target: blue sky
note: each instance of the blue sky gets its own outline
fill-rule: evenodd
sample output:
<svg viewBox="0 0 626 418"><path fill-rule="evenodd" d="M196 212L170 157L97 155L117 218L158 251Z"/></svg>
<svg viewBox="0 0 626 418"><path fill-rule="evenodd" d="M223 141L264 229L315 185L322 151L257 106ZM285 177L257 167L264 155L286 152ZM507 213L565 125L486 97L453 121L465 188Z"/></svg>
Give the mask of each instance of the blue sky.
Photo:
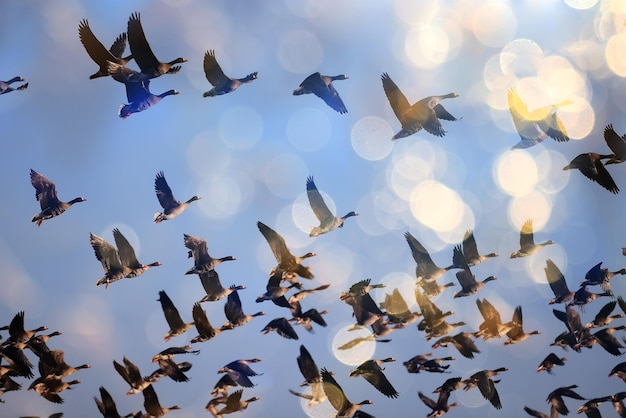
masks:
<svg viewBox="0 0 626 418"><path fill-rule="evenodd" d="M295 359L304 343L319 366L332 370L351 401L372 400L363 410L376 416L425 416L429 411L417 397L417 390L429 393L449 376L464 376L484 368L509 367L497 386L504 408L497 412L474 390L450 395L464 405L450 412L451 417L521 416L524 405L547 412L546 394L558 387L578 383L579 393L589 398L623 391L623 382L605 377L620 360L598 347L578 353L548 346L564 327L552 314L551 295L543 270L548 257L558 265L571 288L576 288L587 270L600 261L613 272L625 266L624 206L621 194L613 195L576 172L561 168L583 151L608 152L601 133L609 122L622 135L626 65L623 59L626 9L610 2L488 2L477 8L474 2L350 1L255 2L181 1L95 3L77 0L48 3L12 0L3 4L4 23L0 28L0 80L22 75L29 83L28 90L0 96L3 144L0 187L4 195L0 239L0 323L8 323L17 311L25 310L27 327L47 326L64 333L49 342L51 348L63 349L70 364L89 363L93 366L74 375L83 382L63 394L66 403L57 406L26 390L3 395L2 416L42 415L63 411L67 417L97 416L94 398L102 385L112 394L122 414L143 409L141 395L126 397L127 385L111 366L126 355L147 375L155 368L150 358L168 346L162 339L168 328L156 298L165 289L186 321L191 321L191 306L204 295L198 278L183 275L192 265L182 241L184 233L206 238L211 256L236 256L237 260L217 267L222 283L246 285L240 296L247 312L265 311L268 315L196 347L202 353L182 359L193 363L188 384L164 380L154 385L163 406L181 405L172 417L207 417L204 407L222 366L235 359L258 357L256 386L243 394L262 398L248 409L247 416L329 416L328 405L310 410L288 392L303 381ZM436 357L455 356L447 375L408 374L401 363L432 348L414 325L393 332L389 344L368 345L350 354L335 351L352 321L350 308L338 298L353 283L366 278L388 286L372 293L378 303L397 286L411 303L415 265L403 235L407 230L425 245L438 265L450 264L453 247L471 227L481 251L501 254L472 269L477 278L498 277L475 296L452 300L452 288L435 300L440 307L456 311L452 319L468 322L463 330L476 331L480 320L475 297L488 298L508 321L516 305L523 305L525 330L542 332L519 345L503 347L502 340L476 343L482 352L470 361L448 347L435 350ZM121 120L116 111L126 100L124 86L109 78L87 79L97 69L78 40L78 23L87 18L94 34L107 46L125 29L130 14L140 11L143 28L155 54L163 61L185 56L180 73L152 80L151 91L180 90L149 110ZM302 306L328 310L327 326L310 335L298 327L299 342L260 332L268 321L288 313L270 303L255 304L275 263L270 249L255 225L259 220L281 233L294 253L317 252L308 261L316 278L305 287L331 284L328 290L305 298ZM459 93L443 105L460 121L443 123L447 135L440 139L422 131L392 143L389 138L401 128L383 92L380 77L386 71L412 103L428 95ZM506 105L506 91L515 86L530 109L568 99L574 103L558 109L572 140L561 144L550 139L528 150L508 151L519 140ZM115 226L133 243L140 261L164 263L138 278L121 280L105 289L94 285L103 272L89 244L89 231L111 242ZM55 182L62 201L81 196L88 200L38 228L28 220L40 210L28 178L31 167ZM316 222L307 202L305 184L310 175L340 215L355 209L344 228L313 239L307 233ZM210 87L202 70L202 57L212 48L226 74L238 78L257 70L259 79L224 97L202 98ZM307 75L316 72L350 77L334 83L349 111L341 116L312 95L295 97L291 93ZM401 396L387 400L362 379L349 378L348 372L368 356L397 358L384 371ZM155 225L151 217L159 208L152 184L161 170L178 200L201 196L181 217ZM526 259L507 258L519 246L519 228L528 217L534 220L536 241L551 239L557 243ZM534 373L538 364L552 350L569 361L552 376ZM223 301L202 304L212 324L224 323ZM606 300L599 300L580 313L586 324ZM624 166L608 167L618 186L624 188ZM195 334L193 329L168 345L186 345ZM623 278L613 279L615 294L626 294ZM453 271L439 281L455 281ZM571 411L580 404L568 401Z"/></svg>

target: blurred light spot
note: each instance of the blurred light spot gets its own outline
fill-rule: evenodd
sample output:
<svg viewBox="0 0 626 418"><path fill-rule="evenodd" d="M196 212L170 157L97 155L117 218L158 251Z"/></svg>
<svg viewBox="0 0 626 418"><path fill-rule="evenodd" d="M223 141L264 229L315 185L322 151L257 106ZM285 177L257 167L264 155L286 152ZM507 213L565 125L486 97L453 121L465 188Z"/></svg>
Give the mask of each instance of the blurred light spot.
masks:
<svg viewBox="0 0 626 418"><path fill-rule="evenodd" d="M595 124L595 112L588 101L584 98L579 96L572 96L569 98L573 103L558 109L557 113L568 135L572 139L584 139L590 134Z"/></svg>
<svg viewBox="0 0 626 418"><path fill-rule="evenodd" d="M300 405L303 411L308 417L315 418L323 418L331 416L337 412L332 406L328 400L311 406L309 406L309 400L304 398L300 397ZM295 390L295 392L304 393L302 394L311 395L312 393L310 386L307 385ZM297 2L286 2L289 3L299 3Z"/></svg>
<svg viewBox="0 0 626 418"><path fill-rule="evenodd" d="M281 234L288 244L289 248L303 248L314 241L308 236L310 228L317 222L319 224L312 211L306 199L306 195L300 195L293 204L285 207L279 212L275 222L276 227L267 224ZM304 227L295 222L296 219L303 223L309 221L309 216L313 217L310 224L305 224Z"/></svg>
<svg viewBox="0 0 626 418"><path fill-rule="evenodd" d="M412 192L410 198L411 211L417 220L428 227L436 231L449 231L458 228L460 222L463 218L465 206L456 192L445 185L439 182L432 180L426 180L419 183Z"/></svg>
<svg viewBox="0 0 626 418"><path fill-rule="evenodd" d="M210 175L200 184L197 195L204 197L196 203L204 215L212 219L225 219L235 215L238 211L242 198L241 191L237 182L229 173L222 173L220 176Z"/></svg>
<svg viewBox="0 0 626 418"><path fill-rule="evenodd" d="M433 145L429 142L425 140L420 140L408 145L400 143L395 144L393 152L393 157L389 164L391 167L389 174L388 182L390 187L397 195L405 200L409 200L412 191L416 183L423 180L433 178L433 172L435 167L435 163L440 164L439 160L435 158L435 150ZM445 157L443 161L445 165Z"/></svg>
<svg viewBox="0 0 626 418"><path fill-rule="evenodd" d="M543 53L537 43L529 39L515 39L507 44L502 50L500 57L500 64L503 74L509 75L514 75L518 77L531 76L535 74L538 61L542 57Z"/></svg>
<svg viewBox="0 0 626 418"><path fill-rule="evenodd" d="M416 279L414 277L402 272L393 272L384 276L379 283L385 284L385 288L376 288L371 291L374 300L382 302L385 300L385 295L390 295L397 289L409 308L410 311L419 311L419 309L415 297ZM382 310L393 314L400 312L392 306Z"/></svg>
<svg viewBox="0 0 626 418"><path fill-rule="evenodd" d="M341 362L347 365L356 366L373 357L376 347L376 343L371 332L368 328L360 328L350 331L352 325L347 325L339 330L335 335L332 341L332 351L335 357ZM339 347L345 347L346 344L350 345L354 344L353 348L343 349Z"/></svg>
<svg viewBox="0 0 626 418"><path fill-rule="evenodd" d="M70 329L76 334L80 336L81 347L98 356L103 356L110 352L112 342L116 340L114 333L114 328L111 319L113 315L110 311L100 295L83 294L78 296L73 307L68 306L67 310L62 313L67 316L64 321L65 328Z"/></svg>
<svg viewBox="0 0 626 418"><path fill-rule="evenodd" d="M581 40L568 45L566 51L579 68L586 71L593 71L604 70L604 65L605 61L604 56L604 48L602 44L593 40Z"/></svg>
<svg viewBox="0 0 626 418"><path fill-rule="evenodd" d="M304 232L308 235L312 227L319 226L320 222L316 217L309 203L307 194L303 192L292 205L292 212L293 222ZM336 206L334 200L326 193L322 190L318 190L322 196L324 201L331 212L331 213L336 214Z"/></svg>
<svg viewBox="0 0 626 418"><path fill-rule="evenodd" d="M549 87L549 92L552 98L563 98L575 95L581 95L585 96L588 94L585 75L574 69L568 60L561 56L555 55L551 55L540 61L537 71L537 76L545 81Z"/></svg>
<svg viewBox="0 0 626 418"><path fill-rule="evenodd" d="M415 25L423 21L427 21L436 16L439 9L439 0L426 0L418 2L410 0L395 0L394 5L396 15L403 21L408 24Z"/></svg>
<svg viewBox="0 0 626 418"><path fill-rule="evenodd" d="M280 64L288 71L294 73L308 73L321 64L324 54L324 49L318 38L311 32L300 30L297 30L285 33L278 47L277 53Z"/></svg>
<svg viewBox="0 0 626 418"><path fill-rule="evenodd" d="M327 240L320 242L305 235L308 244L312 245L315 250L319 255L309 259L317 280L323 280L326 284L330 280L332 283L330 295L334 292L336 296L332 297L328 296L316 299L315 303L330 307L334 310L338 306L334 303L339 297L340 291L349 287L354 282L355 270L358 257L357 253L346 247L332 241ZM339 235L340 231L334 231L334 233ZM320 310L320 305L316 307Z"/></svg>
<svg viewBox="0 0 626 418"><path fill-rule="evenodd" d="M354 124L351 131L351 139L352 147L359 156L369 161L380 160L386 157L391 151L393 146L393 142L387 139L393 137L393 131L390 124L385 120L381 118L372 116L361 118L361 119Z"/></svg>
<svg viewBox="0 0 626 418"><path fill-rule="evenodd" d="M297 155L289 153L280 153L275 155L267 162L263 171L263 179L265 184L275 196L283 198L292 198L301 193L304 186L302 179L306 178L308 171L307 167L303 160Z"/></svg>
<svg viewBox="0 0 626 418"><path fill-rule="evenodd" d="M517 20L514 14L506 4L499 2L492 2L481 5L475 10L472 21L472 30L477 39L484 45L490 47L499 47L510 41L517 29Z"/></svg>
<svg viewBox="0 0 626 418"><path fill-rule="evenodd" d="M461 205L460 210L457 211L460 217L460 218L453 228L435 231L440 240L445 243L452 244L457 244L462 240L462 236L459 236L459 232L472 229L475 224L475 217L472 209L459 197L459 201Z"/></svg>
<svg viewBox="0 0 626 418"><path fill-rule="evenodd" d="M488 59L483 68L483 78L485 85L489 90L498 92L505 91L515 82L516 78L513 74L505 74L502 69L501 62L501 57L499 53ZM500 106L495 106L491 103L488 104L492 107L502 109L506 108L506 94L502 94L497 97L505 97L500 99Z"/></svg>
<svg viewBox="0 0 626 418"><path fill-rule="evenodd" d="M455 23L446 21L432 22L430 21L426 23L421 23L410 30L406 37L405 44L405 52L413 64L420 68L433 68L447 61L455 56L460 48L462 41L462 36Z"/></svg>
<svg viewBox="0 0 626 418"><path fill-rule="evenodd" d="M572 8L579 10L584 10L589 9L595 6L598 2L598 0L564 0L565 4L566 4Z"/></svg>
<svg viewBox="0 0 626 418"><path fill-rule="evenodd" d="M237 150L243 150L248 149L255 145L260 140L263 129L263 120L257 111L251 107L243 106L233 106L225 110L219 122L219 133L222 140L229 148Z"/></svg>
<svg viewBox="0 0 626 418"><path fill-rule="evenodd" d="M545 260L549 259L554 263L565 277L569 287L575 289L579 282L572 282L572 278L569 278L566 271L568 267L569 257L561 245L557 243L552 245L547 246L541 250L541 256L537 257L531 256L523 258L526 272L533 282L542 285L541 293L545 295L547 300L546 302L553 298L554 294L548 284L545 270L547 265ZM542 242L550 238L540 232L539 235L540 238L536 238L536 243Z"/></svg>
<svg viewBox="0 0 626 418"><path fill-rule="evenodd" d="M297 149L301 151L308 152L317 151L323 148L329 141L331 134L331 125L326 113L314 108L305 108L293 112L288 121L286 129L288 138L291 144Z"/></svg>
<svg viewBox="0 0 626 418"><path fill-rule="evenodd" d="M496 162L494 173L494 180L503 191L512 196L522 196L531 192L537 184L538 178L538 170L534 159L524 150L506 151Z"/></svg>
<svg viewBox="0 0 626 418"><path fill-rule="evenodd" d="M606 44L605 53L606 61L610 69L617 75L621 77L626 77L626 57L624 53L626 49L626 31L612 36L611 37Z"/></svg>
<svg viewBox="0 0 626 418"><path fill-rule="evenodd" d="M536 167L538 171L539 180L537 186L541 190L546 193L555 194L562 190L567 183L568 177L562 175L562 168L569 163L561 153L551 150L545 149L535 156Z"/></svg>
<svg viewBox="0 0 626 418"><path fill-rule="evenodd" d="M509 220L516 230L520 230L525 221L529 219L533 220L533 229L535 236L535 243L539 243L537 236L538 231L545 225L550 217L552 209L552 202L549 196L539 191L535 190L522 196L515 197L510 201L508 209Z"/></svg>
<svg viewBox="0 0 626 418"><path fill-rule="evenodd" d="M362 215L369 214L369 216L357 216L356 220L362 230L370 235L378 236L383 235L404 225L400 218L401 207L398 203L398 198L395 197L386 190L380 190L382 191L372 192L362 197L357 205L356 212Z"/></svg>
<svg viewBox="0 0 626 418"><path fill-rule="evenodd" d="M212 174L217 175L226 169L231 162L231 155L229 150L222 145L217 139L217 133L205 131L196 135L189 143L187 147L187 160L191 167L197 174L204 175L208 175Z"/></svg>

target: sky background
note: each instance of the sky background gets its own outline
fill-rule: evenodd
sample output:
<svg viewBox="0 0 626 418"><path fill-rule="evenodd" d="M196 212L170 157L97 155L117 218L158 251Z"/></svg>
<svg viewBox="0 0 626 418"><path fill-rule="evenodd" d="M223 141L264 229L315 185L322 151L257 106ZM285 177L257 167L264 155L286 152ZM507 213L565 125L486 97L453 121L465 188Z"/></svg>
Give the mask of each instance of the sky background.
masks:
<svg viewBox="0 0 626 418"><path fill-rule="evenodd" d="M164 379L154 386L163 406L180 405L171 417L202 417L219 369L232 360L257 357L255 387L244 391L244 397L259 396L246 416L332 416L328 403L310 409L288 391L303 382L296 361L300 344L307 346L318 366L330 369L351 401L372 400L363 410L375 416L425 416L430 412L417 397L418 389L428 394L450 376L466 377L477 370L509 367L497 386L504 408L498 412L474 390L453 392L450 400L462 403L449 417L522 416L524 404L547 413L546 395L557 387L577 384L581 395L588 398L623 392L625 383L606 375L620 360L597 346L580 354L548 346L566 328L552 315L551 294L543 270L549 257L561 269L570 287L575 289L588 269L599 262L613 271L624 267L626 166L608 167L622 193L615 196L576 172L561 169L580 152L609 153L601 134L609 122L623 135L626 106L626 6L618 1L486 1L385 1L124 1L110 2L5 0L0 35L0 80L20 75L29 82L28 90L0 96L2 127L0 233L0 324L6 324L23 309L27 329L45 325L64 334L49 341L50 348L64 350L68 364L92 364L72 377L83 382L62 394L64 405L55 405L26 389L31 382L18 377L25 390L3 394L0 415L10 417L63 412L67 418L98 415L93 399L102 385L111 393L121 414L143 410L143 396L125 396L128 386L111 365L126 356L147 375L156 368L149 359L168 346L185 346L196 334L195 328L167 343L162 340L168 329L157 297L165 289L186 322L191 320L191 306L205 294L196 276L183 275L192 266L183 243L183 233L207 239L210 255L238 258L216 268L224 285L246 285L240 293L245 312L265 311L267 315L195 347L201 354L177 359L194 363L187 384ZM542 332L518 345L503 347L503 339L476 343L482 352L470 361L451 348L436 349L435 357L455 356L447 374L408 374L401 362L433 350L414 324L391 334L389 344L367 344L345 353L335 348L352 337L344 331L352 323L350 307L338 298L354 282L369 278L388 287L371 292L378 303L397 286L412 306L415 265L403 235L407 230L426 246L437 265L449 265L453 248L472 227L481 252L501 254L472 269L477 278L498 277L475 296L453 300L451 288L434 301L444 310L455 310L452 320L468 323L462 330L474 332L481 320L474 300L486 297L508 321L516 305L523 306L525 330ZM185 56L180 73L152 80L151 92L181 91L146 111L121 120L116 111L126 100L124 86L110 78L88 79L97 69L78 39L78 23L87 18L96 37L107 47L125 28L134 11L140 12L145 35L162 62ZM293 253L317 252L307 262L316 277L304 287L331 286L303 301L303 308L327 309L328 328L315 327L315 335L298 328L299 342L260 332L269 320L289 313L269 302L257 304L275 260L255 222L261 221L282 234ZM425 96L456 92L460 97L444 101L444 107L461 121L443 123L447 135L440 139L422 131L392 143L389 138L401 128L382 90L380 76L386 71L412 104ZM528 150L509 151L519 139L507 108L506 92L514 86L530 109L568 99L574 102L558 110L572 140L561 144L550 139ZM133 280L125 279L105 288L94 285L103 272L89 243L89 231L112 243L115 226L131 241L140 261L164 263ZM31 167L56 183L60 200L81 196L88 200L38 227L28 221L40 209L28 177ZM360 216L348 219L343 229L310 239L307 232L316 222L306 200L306 176L311 176L339 215L355 209ZM291 93L307 75L316 72L350 77L335 84L349 112L341 116L312 95L295 97ZM226 74L238 78L257 70L259 79L226 96L202 98L210 88L202 69L203 55L211 48ZM152 216L160 208L154 192L154 176L162 170L176 198L203 197L178 218L155 225ZM401 396L389 400L362 379L349 378L348 372L369 357L397 359L384 371ZM508 255L519 248L519 228L533 218L536 242L552 239L557 243L526 259L508 259ZM552 376L534 370L551 350L569 361ZM223 301L202 304L213 326L224 323ZM581 315L588 323L607 299L591 303ZM616 295L626 295L626 282L619 276L612 281ZM566 400L573 412L583 402ZM456 281L452 271L438 281ZM612 417L610 403L600 409Z"/></svg>

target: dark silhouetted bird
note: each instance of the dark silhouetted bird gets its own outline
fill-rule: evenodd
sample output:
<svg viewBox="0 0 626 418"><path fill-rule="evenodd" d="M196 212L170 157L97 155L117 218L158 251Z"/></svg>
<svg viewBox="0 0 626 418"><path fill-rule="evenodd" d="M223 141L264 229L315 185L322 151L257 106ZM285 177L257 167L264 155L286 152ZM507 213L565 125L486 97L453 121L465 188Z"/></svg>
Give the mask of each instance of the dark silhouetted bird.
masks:
<svg viewBox="0 0 626 418"><path fill-rule="evenodd" d="M165 334L164 339L165 341L169 341L172 337L181 335L194 326L194 322L188 323L184 322L178 310L175 306L172 301L164 290L160 290L159 293L159 298L158 300L161 304L162 310L169 327L170 327L169 331Z"/></svg>
<svg viewBox="0 0 626 418"><path fill-rule="evenodd" d="M51 181L39 173L31 169L30 173L31 183L36 191L36 198L40 203L41 211L32 217L31 222L35 222L39 227L44 220L50 219L61 214L71 207L75 203L86 201L86 198L78 197L68 202L63 202L58 199L55 184Z"/></svg>
<svg viewBox="0 0 626 418"><path fill-rule="evenodd" d="M203 63L204 72L207 79L213 88L203 94L203 97L211 97L231 93L244 84L249 83L257 79L257 72L250 73L245 78L231 78L225 75L222 69L216 59L214 50L210 50L205 53Z"/></svg>
<svg viewBox="0 0 626 418"><path fill-rule="evenodd" d="M102 43L98 40L91 30L87 18L80 21L78 30L80 41L91 58L99 67L98 71L88 78L92 79L109 76L109 68L106 61L109 61L124 66L132 59L132 55L125 57L122 56L126 48L127 40L127 36L126 32L119 35L113 43L110 49L106 49Z"/></svg>
<svg viewBox="0 0 626 418"><path fill-rule="evenodd" d="M382 364L395 361L394 358L389 357L382 359L373 359L367 360L359 365L357 368L350 371L349 376L352 377L356 377L361 376L384 395L390 398L396 398L399 396L399 392L395 389L383 372Z"/></svg>
<svg viewBox="0 0 626 418"><path fill-rule="evenodd" d="M318 72L316 72L305 78L298 88L293 91L293 95L314 94L325 102L330 107L341 114L347 113L348 111L338 93L332 83L337 80L345 80L349 78L342 74L334 76L322 75Z"/></svg>
<svg viewBox="0 0 626 418"><path fill-rule="evenodd" d="M578 169L584 176L600 185L612 193L617 194L619 189L614 180L602 162L602 159L606 159L611 158L611 155L603 155L592 152L578 154L570 163L563 168L563 170Z"/></svg>
<svg viewBox="0 0 626 418"><path fill-rule="evenodd" d="M141 78L145 78L149 79L158 77L164 74L172 74L176 73L180 70L180 66L173 65L188 61L184 58L179 57L167 63L159 61L153 52L145 36L140 19L140 13L134 13L129 17L127 28L128 41L133 58L141 70Z"/></svg>
<svg viewBox="0 0 626 418"><path fill-rule="evenodd" d="M614 130L612 125L610 124L605 127L604 134L604 138L608 146L613 153L609 160L606 161L605 164L617 164L626 161L626 135L619 136Z"/></svg>

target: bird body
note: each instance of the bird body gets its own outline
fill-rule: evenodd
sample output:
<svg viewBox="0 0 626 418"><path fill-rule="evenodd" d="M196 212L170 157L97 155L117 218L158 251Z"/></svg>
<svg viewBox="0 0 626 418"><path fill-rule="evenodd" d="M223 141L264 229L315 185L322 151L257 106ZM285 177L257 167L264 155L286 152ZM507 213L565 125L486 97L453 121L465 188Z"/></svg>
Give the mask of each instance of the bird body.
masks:
<svg viewBox="0 0 626 418"><path fill-rule="evenodd" d="M139 13L132 13L128 21L127 30L128 41L133 58L141 70L141 78L148 79L158 77L164 74L172 74L176 73L180 70L180 66L173 65L188 61L184 58L180 57L166 63L159 61L153 52L145 36L141 22Z"/></svg>
<svg viewBox="0 0 626 418"><path fill-rule="evenodd" d="M88 77L92 79L109 76L110 74L107 62L108 61L124 66L132 59L132 55L125 57L121 57L126 48L127 40L127 36L126 32L119 35L113 43L110 49L106 49L102 43L98 40L91 30L87 19L82 19L79 24L79 37L82 44L90 57L99 67L98 71Z"/></svg>
<svg viewBox="0 0 626 418"><path fill-rule="evenodd" d="M78 197L67 202L63 202L58 199L55 184L51 181L39 173L31 169L30 173L31 183L36 191L36 198L40 203L41 211L32 217L31 222L35 222L38 227L45 221L61 214L71 207L75 203L86 201L83 197Z"/></svg>
<svg viewBox="0 0 626 418"><path fill-rule="evenodd" d="M158 301L160 302L166 320L170 328L164 337L164 341L169 341L172 337L181 335L194 326L194 322L188 323L184 322L178 310L175 306L172 301L164 290L160 290L159 293L159 297Z"/></svg>
<svg viewBox="0 0 626 418"><path fill-rule="evenodd" d="M391 107L402 126L401 130L390 139L394 140L409 136L423 129L435 136L443 137L446 132L441 125L440 119L451 121L455 121L458 119L453 116L441 105L441 101L448 98L454 98L460 95L453 93L437 96L428 96L411 105L395 83L392 80L387 73L383 73L381 77L384 90Z"/></svg>
<svg viewBox="0 0 626 418"><path fill-rule="evenodd" d="M190 250L188 256L194 258L194 267L186 272L185 274L197 274L206 273L214 269L216 266L225 261L231 261L236 260L234 257L230 256L219 258L214 258L209 255L207 247L207 243L204 239L194 236L188 234L184 234L184 245Z"/></svg>
<svg viewBox="0 0 626 418"><path fill-rule="evenodd" d="M565 142L570 140L561 121L556 112L557 108L572 103L569 99L553 105L544 106L529 112L526 104L522 101L516 89L512 87L507 94L508 105L514 125L521 139L512 149L522 149L531 147L544 141L547 137L551 137L559 142Z"/></svg>
<svg viewBox="0 0 626 418"><path fill-rule="evenodd" d="M216 59L214 50L210 50L205 53L203 63L204 72L207 79L213 88L203 94L203 97L212 97L229 93L234 91L244 84L249 83L257 79L257 72L250 73L245 78L231 78L225 75Z"/></svg>
<svg viewBox="0 0 626 418"><path fill-rule="evenodd" d="M337 80L345 80L349 78L342 74L334 76L322 75L318 72L317 72L310 75L300 84L298 88L293 91L293 95L313 94L322 99L330 107L341 114L347 113L348 112L342 100L332 83Z"/></svg>
<svg viewBox="0 0 626 418"><path fill-rule="evenodd" d="M626 161L626 135L619 136L614 130L612 125L610 124L605 127L604 134L604 138L606 143L613 153L609 160L606 161L605 164L617 164Z"/></svg>
<svg viewBox="0 0 626 418"><path fill-rule="evenodd" d="M373 359L367 360L359 365L356 369L350 371L349 376L354 377L361 376L385 396L391 398L396 398L399 396L399 392L395 389L383 372L382 364L395 361L395 359L389 357L384 359Z"/></svg>
<svg viewBox="0 0 626 418"><path fill-rule="evenodd" d="M321 373L324 391L331 405L337 411L334 418L351 418L359 409L363 405L373 403L369 400L364 400L359 403L355 404L349 401L341 387L334 378L332 373L322 367Z"/></svg>
<svg viewBox="0 0 626 418"><path fill-rule="evenodd" d="M163 209L163 212L156 212L154 215L154 222L159 223L165 220L171 219L181 214L187 207L190 203L202 199L198 196L193 196L185 202L181 202L175 199L171 190L162 171L157 174L155 180L155 191L158 200Z"/></svg>
<svg viewBox="0 0 626 418"><path fill-rule="evenodd" d="M317 255L312 252L307 253L300 257L294 256L289 250L283 237L273 229L258 220L257 227L266 240L278 264L270 271L270 275L273 275L277 272L281 274L281 279L287 276L292 276L291 282L295 281L295 276L299 276L304 278L311 279L314 277L310 267L301 264L304 259Z"/></svg>
<svg viewBox="0 0 626 418"><path fill-rule="evenodd" d="M316 217L321 224L312 228L309 235L311 237L316 237L322 234L324 234L343 226L344 221L349 217L359 215L352 210L342 217L338 217L332 213L324 201L314 182L313 177L308 177L306 182L307 196L311 207Z"/></svg>
<svg viewBox="0 0 626 418"><path fill-rule="evenodd" d="M551 240L548 240L544 242L535 244L534 239L534 235L533 231L532 220L528 219L522 226L520 233L520 249L514 252L510 256L510 258L516 258L528 256L534 254L542 248L547 245L555 244L555 242Z"/></svg>
<svg viewBox="0 0 626 418"><path fill-rule="evenodd" d="M123 119L126 119L135 113L138 113L148 109L157 104L165 97L180 94L177 90L171 89L159 94L153 94L150 90L150 78L141 78L141 73L127 67L108 61L107 64L108 70L113 79L124 84L129 104L122 104L118 110L118 116Z"/></svg>
<svg viewBox="0 0 626 418"><path fill-rule="evenodd" d="M602 160L612 158L612 155L604 155L591 152L578 154L567 166L563 167L563 170L577 169L587 178L597 183L604 188L614 194L619 193L619 189L614 180L602 162Z"/></svg>
<svg viewBox="0 0 626 418"><path fill-rule="evenodd" d="M23 84L15 88L11 87L10 85L16 82L18 82L25 81L23 77L19 76L16 76L7 81L0 81L0 95L12 92L13 91L21 91L27 89L28 85L28 83Z"/></svg>

